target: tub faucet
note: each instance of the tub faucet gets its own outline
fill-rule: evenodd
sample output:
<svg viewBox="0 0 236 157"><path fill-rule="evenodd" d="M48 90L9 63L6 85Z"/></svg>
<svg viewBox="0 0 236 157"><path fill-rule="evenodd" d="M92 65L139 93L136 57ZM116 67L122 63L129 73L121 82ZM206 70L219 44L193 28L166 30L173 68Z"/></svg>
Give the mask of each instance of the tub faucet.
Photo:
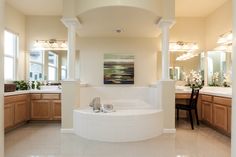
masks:
<svg viewBox="0 0 236 157"><path fill-rule="evenodd" d="M96 97L91 101L93 102L90 102L89 106L92 107L93 107L93 111L96 112L100 112L101 107L100 98L101 97Z"/></svg>

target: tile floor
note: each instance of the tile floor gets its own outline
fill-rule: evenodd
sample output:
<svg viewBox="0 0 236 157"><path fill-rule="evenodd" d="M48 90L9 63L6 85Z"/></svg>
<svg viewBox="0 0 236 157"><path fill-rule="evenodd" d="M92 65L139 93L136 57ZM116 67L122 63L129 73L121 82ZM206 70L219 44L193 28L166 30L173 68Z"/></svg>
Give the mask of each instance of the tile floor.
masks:
<svg viewBox="0 0 236 157"><path fill-rule="evenodd" d="M153 139L139 142L125 143L111 143L91 141L84 139L74 135L60 133L60 124L54 124L31 123L6 134L5 141L5 157L230 157L230 139L203 125L194 129L194 131L190 130L190 125L184 120L180 120L177 124L177 134L164 134Z"/></svg>

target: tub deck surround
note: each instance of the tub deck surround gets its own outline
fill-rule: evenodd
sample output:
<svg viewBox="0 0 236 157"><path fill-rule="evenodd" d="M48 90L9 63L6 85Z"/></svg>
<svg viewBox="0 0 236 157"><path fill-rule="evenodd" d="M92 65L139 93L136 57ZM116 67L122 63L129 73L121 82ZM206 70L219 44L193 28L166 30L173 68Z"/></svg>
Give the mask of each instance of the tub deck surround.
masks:
<svg viewBox="0 0 236 157"><path fill-rule="evenodd" d="M62 81L62 92L61 96L62 108L62 127L61 131L65 133L71 133L73 129L73 110L79 107L80 105L80 97L81 99L80 92L80 81L78 80L64 80L66 81Z"/></svg>
<svg viewBox="0 0 236 157"><path fill-rule="evenodd" d="M167 133L174 133L176 132L175 125L175 90L173 90L175 87L175 81L171 80L162 80L157 82L157 98L158 104L161 104L161 108L163 111L163 124L164 132Z"/></svg>
<svg viewBox="0 0 236 157"><path fill-rule="evenodd" d="M87 139L100 141L113 142L127 142L144 140L148 139L153 138L163 133L163 117L161 109L154 109L151 105L141 101L136 100L132 101L128 100L129 101L121 100L115 100L114 102L108 101L113 104L116 111L111 113L94 113L91 108L86 108L82 109L82 108L74 110L74 132L75 134Z"/></svg>
<svg viewBox="0 0 236 157"><path fill-rule="evenodd" d="M172 90L174 86L174 81L159 81L156 86L139 87L131 86L118 86L86 87L80 87L80 107L74 110L73 109L74 116L73 129L74 133L82 137L93 140L112 142L124 142L137 141L149 139L164 133L175 133L174 114L174 91ZM108 113L93 113L92 109L88 109L88 103L95 97L100 97L102 103L109 103L114 105L116 112ZM164 99L168 97L168 100Z"/></svg>

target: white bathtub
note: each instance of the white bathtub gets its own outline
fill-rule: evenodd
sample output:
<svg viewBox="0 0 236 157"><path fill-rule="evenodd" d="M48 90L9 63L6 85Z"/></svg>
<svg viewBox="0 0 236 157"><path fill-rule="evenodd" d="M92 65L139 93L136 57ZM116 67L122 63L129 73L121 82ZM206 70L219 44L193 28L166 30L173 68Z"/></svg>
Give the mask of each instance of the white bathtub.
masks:
<svg viewBox="0 0 236 157"><path fill-rule="evenodd" d="M163 119L162 110L152 108L149 104L143 103L145 102L134 100L136 101L128 101L128 104L121 101L113 101L114 107L115 105L116 112L110 113L94 113L91 108L80 109L74 110L74 130L75 134L87 139L94 140L112 142L127 142L144 140L152 138L162 134L163 130Z"/></svg>

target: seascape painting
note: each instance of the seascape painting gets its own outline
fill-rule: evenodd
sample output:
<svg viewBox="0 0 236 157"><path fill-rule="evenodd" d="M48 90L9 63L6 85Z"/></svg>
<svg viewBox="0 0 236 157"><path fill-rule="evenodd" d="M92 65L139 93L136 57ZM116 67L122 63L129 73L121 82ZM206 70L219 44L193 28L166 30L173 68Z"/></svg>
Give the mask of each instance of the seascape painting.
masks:
<svg viewBox="0 0 236 157"><path fill-rule="evenodd" d="M134 84L134 55L116 54L104 54L104 84Z"/></svg>

